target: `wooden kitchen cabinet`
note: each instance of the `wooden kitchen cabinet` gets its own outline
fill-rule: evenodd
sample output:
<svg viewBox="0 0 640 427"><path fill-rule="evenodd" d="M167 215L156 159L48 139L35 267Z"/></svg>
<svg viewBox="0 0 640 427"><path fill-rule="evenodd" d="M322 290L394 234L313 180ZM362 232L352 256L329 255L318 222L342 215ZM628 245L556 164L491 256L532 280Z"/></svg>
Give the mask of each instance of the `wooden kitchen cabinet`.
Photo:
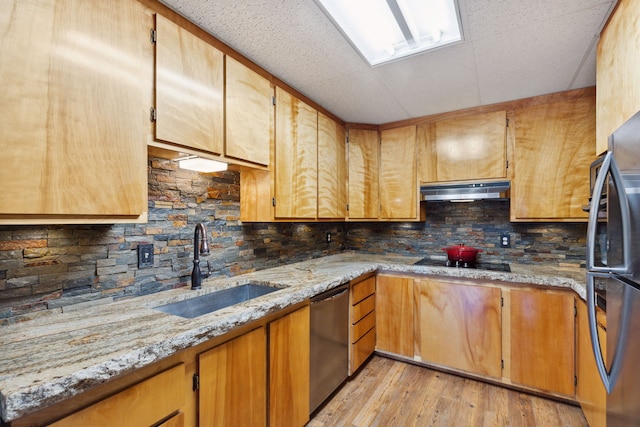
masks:
<svg viewBox="0 0 640 427"><path fill-rule="evenodd" d="M198 420L200 426L266 426L267 414L267 352L266 329L262 326L203 353L198 356L199 374Z"/></svg>
<svg viewBox="0 0 640 427"><path fill-rule="evenodd" d="M309 393L310 329L310 309L308 305L268 324L269 326L269 426L304 426L309 419ZM227 424L231 425L250 425L248 424Z"/></svg>
<svg viewBox="0 0 640 427"><path fill-rule="evenodd" d="M148 133L148 100L151 94L148 83L152 73L151 46L148 41L148 32L152 22L137 1L119 0L105 3L76 0L8 0L0 3L0 55L2 62L0 81L3 91L0 101L0 148L5 162L0 170L0 224L142 222L147 218L147 185L146 140Z"/></svg>
<svg viewBox="0 0 640 427"><path fill-rule="evenodd" d="M574 314L574 296L567 292L546 291L533 289L510 289L510 378L512 382L543 391L571 397L575 395L574 378L574 356L575 350L574 341L575 323Z"/></svg>
<svg viewBox="0 0 640 427"><path fill-rule="evenodd" d="M383 130L380 134L380 160L379 185L381 210L380 215L382 219L417 219L419 207L416 154L416 126L407 126L403 127Z"/></svg>
<svg viewBox="0 0 640 427"><path fill-rule="evenodd" d="M275 153L275 218L286 218L315 219L317 215L318 145L318 111L281 88L276 87L276 118Z"/></svg>
<svg viewBox="0 0 640 427"><path fill-rule="evenodd" d="M317 198L318 208L317 219L339 219L344 220L346 216L347 192L346 132L344 127L323 113L318 112L318 193Z"/></svg>
<svg viewBox="0 0 640 427"><path fill-rule="evenodd" d="M498 179L503 179L507 176L506 167L507 160L506 147L506 110L472 114L438 120L420 125L419 134L419 143L424 153L418 159L420 171L420 182L441 182Z"/></svg>
<svg viewBox="0 0 640 427"><path fill-rule="evenodd" d="M633 0L620 0L601 34L597 49L596 96L597 106L596 110L597 130L595 154L600 154L606 151L608 147L608 137L620 126L640 110L640 57L638 49L640 45L640 3Z"/></svg>
<svg viewBox="0 0 640 427"><path fill-rule="evenodd" d="M350 220L369 219L379 219L380 211L379 186L380 142L378 130L350 129L348 142L348 216Z"/></svg>
<svg viewBox="0 0 640 427"><path fill-rule="evenodd" d="M413 358L414 354L414 317L413 310L414 302L413 291L414 285L413 278L381 274L377 276L375 301L376 321L376 350L392 353Z"/></svg>
<svg viewBox="0 0 640 427"><path fill-rule="evenodd" d="M376 322L375 309L375 301L376 279L374 275L369 277L357 279L351 282L350 295L350 310L349 317L350 321L349 334L350 338L349 361L349 376L353 375L358 369L369 357L374 352L376 343L376 335L375 326Z"/></svg>
<svg viewBox="0 0 640 427"><path fill-rule="evenodd" d="M59 427L94 426L118 426L127 427L156 425L160 421L166 420L162 425L180 427L184 425L184 416L181 410L185 400L184 387L179 386L185 382L185 364L180 364L126 389L112 396L49 425Z"/></svg>
<svg viewBox="0 0 640 427"><path fill-rule="evenodd" d="M275 108L273 104L274 89L270 81L231 57L227 56L225 60L226 73L225 88L225 123L226 127L225 150L226 156L266 166L270 165L270 150L274 133L274 118Z"/></svg>
<svg viewBox="0 0 640 427"><path fill-rule="evenodd" d="M599 376L591 346L590 333L587 316L587 305L582 299L576 298L577 317L576 322L576 374L577 378L576 393L576 398L582 409L590 427L606 427L606 391ZM603 314L599 312L598 319L598 331L603 353L606 361L606 318L602 322Z"/></svg>
<svg viewBox="0 0 640 427"><path fill-rule="evenodd" d="M502 313L500 288L481 285L476 286L460 284L447 280L431 278L414 280L414 295L417 310L415 332L421 359L424 362L452 368L500 380L502 374Z"/></svg>
<svg viewBox="0 0 640 427"><path fill-rule="evenodd" d="M581 209L590 196L589 179L589 166L595 158L594 152L595 136L595 96L589 94L576 98L527 106L516 110L515 169L515 177L512 183L511 198L511 221L586 221L589 215Z"/></svg>
<svg viewBox="0 0 640 427"><path fill-rule="evenodd" d="M224 145L224 55L219 50L195 35L160 15L156 15L155 102L155 139L213 154L222 154Z"/></svg>

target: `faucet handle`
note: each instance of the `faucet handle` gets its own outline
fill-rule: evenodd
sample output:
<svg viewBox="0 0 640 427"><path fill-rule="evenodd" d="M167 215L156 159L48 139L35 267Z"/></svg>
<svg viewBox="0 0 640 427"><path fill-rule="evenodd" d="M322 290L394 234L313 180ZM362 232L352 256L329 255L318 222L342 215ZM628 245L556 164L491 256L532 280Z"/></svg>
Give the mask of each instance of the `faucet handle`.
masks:
<svg viewBox="0 0 640 427"><path fill-rule="evenodd" d="M209 260L207 260L207 269L205 273L203 273L203 278L206 278L210 276L213 272L211 265Z"/></svg>

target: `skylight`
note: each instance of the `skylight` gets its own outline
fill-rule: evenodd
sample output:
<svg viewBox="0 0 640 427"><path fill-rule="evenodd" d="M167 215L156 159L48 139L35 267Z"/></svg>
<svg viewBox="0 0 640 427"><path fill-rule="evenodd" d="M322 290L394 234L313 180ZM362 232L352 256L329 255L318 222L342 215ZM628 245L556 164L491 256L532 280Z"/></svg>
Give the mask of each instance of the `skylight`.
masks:
<svg viewBox="0 0 640 427"><path fill-rule="evenodd" d="M395 60L462 40L462 36L458 16L456 0L314 0L365 59L373 66Z"/></svg>

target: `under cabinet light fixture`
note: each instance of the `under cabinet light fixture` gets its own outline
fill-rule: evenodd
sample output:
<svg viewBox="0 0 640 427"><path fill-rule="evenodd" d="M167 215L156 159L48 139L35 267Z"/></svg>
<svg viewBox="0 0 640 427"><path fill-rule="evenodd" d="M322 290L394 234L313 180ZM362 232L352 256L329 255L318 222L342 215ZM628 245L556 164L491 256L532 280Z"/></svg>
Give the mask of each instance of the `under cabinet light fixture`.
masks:
<svg viewBox="0 0 640 427"><path fill-rule="evenodd" d="M462 40L462 34L458 11L457 0L314 0L319 7L365 59L373 66L395 60Z"/></svg>
<svg viewBox="0 0 640 427"><path fill-rule="evenodd" d="M206 173L223 171L227 170L227 163L217 161L196 156L190 156L180 159L176 159L181 169L186 169Z"/></svg>

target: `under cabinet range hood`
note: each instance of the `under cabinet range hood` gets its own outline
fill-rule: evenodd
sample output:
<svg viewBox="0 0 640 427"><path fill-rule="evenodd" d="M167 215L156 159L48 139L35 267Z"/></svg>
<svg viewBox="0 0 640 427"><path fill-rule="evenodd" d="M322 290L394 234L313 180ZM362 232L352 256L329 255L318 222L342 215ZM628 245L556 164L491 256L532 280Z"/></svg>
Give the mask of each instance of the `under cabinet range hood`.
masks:
<svg viewBox="0 0 640 427"><path fill-rule="evenodd" d="M493 181L495 182L472 183L458 183L426 185L422 185L420 189L423 201L441 201L462 202L487 199L496 200L504 200L509 198L510 181Z"/></svg>

